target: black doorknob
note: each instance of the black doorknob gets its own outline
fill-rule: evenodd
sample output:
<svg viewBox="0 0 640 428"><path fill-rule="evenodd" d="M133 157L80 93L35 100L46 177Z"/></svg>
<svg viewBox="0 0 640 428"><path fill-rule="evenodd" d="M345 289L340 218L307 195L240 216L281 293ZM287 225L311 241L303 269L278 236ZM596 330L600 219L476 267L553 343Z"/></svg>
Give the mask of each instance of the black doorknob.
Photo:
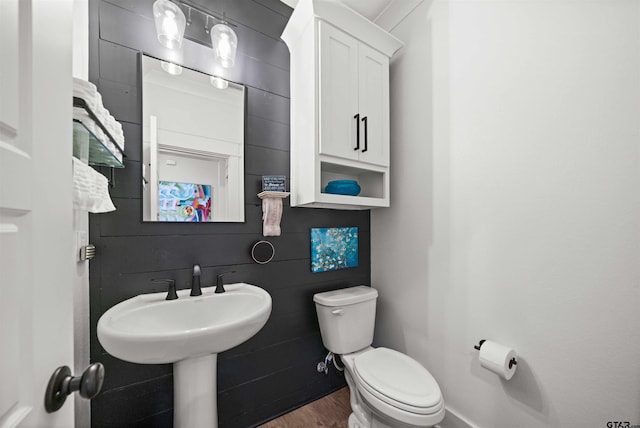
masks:
<svg viewBox="0 0 640 428"><path fill-rule="evenodd" d="M75 377L71 376L71 372L68 366L62 366L57 368L52 375L49 381L45 394L45 408L48 413L54 412L60 409L69 395L77 390L82 398L91 399L97 395L101 390L103 384L105 371L104 366L100 363L94 363L87 368L81 376Z"/></svg>

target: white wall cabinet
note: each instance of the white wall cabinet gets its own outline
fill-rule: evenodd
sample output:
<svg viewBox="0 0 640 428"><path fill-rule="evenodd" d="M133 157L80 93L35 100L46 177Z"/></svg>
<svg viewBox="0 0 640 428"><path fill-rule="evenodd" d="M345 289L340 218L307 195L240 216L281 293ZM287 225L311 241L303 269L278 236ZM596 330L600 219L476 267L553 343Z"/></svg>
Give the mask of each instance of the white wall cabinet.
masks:
<svg viewBox="0 0 640 428"><path fill-rule="evenodd" d="M319 40L320 68L318 76L319 84L320 118L319 153L389 167L389 58L381 53L321 20L318 24Z"/></svg>
<svg viewBox="0 0 640 428"><path fill-rule="evenodd" d="M291 51L291 206L300 206L343 209L364 209L389 206L389 58L403 45L400 41L339 2L328 0L301 0L294 12L282 36ZM337 179L356 179L363 190L358 196L335 195L322 192L327 183Z"/></svg>

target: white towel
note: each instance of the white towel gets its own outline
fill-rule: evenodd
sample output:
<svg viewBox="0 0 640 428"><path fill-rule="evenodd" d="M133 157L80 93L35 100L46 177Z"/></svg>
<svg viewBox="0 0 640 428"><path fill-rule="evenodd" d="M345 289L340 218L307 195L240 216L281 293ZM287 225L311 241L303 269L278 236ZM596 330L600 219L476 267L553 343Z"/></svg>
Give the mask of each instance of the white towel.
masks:
<svg viewBox="0 0 640 428"><path fill-rule="evenodd" d="M101 124L103 124L113 138L114 142L119 146L120 151L114 149L112 145L99 127L90 128L93 133L109 148L120 161L122 161L122 154L125 142L124 135L121 124L114 118L104 106L102 101L102 97L93 83L81 79L73 78L73 87L74 95L84 99ZM78 112L74 108L74 117L86 124L93 122L86 113Z"/></svg>
<svg viewBox="0 0 640 428"><path fill-rule="evenodd" d="M98 92L96 86L90 82L80 79L73 77L73 95L80 98L84 99L89 106L92 111L96 110L98 101L97 96Z"/></svg>
<svg viewBox="0 0 640 428"><path fill-rule="evenodd" d="M77 158L73 158L73 203L75 208L88 211L94 213L102 213L116 210L109 195L107 178L89 166L83 163Z"/></svg>

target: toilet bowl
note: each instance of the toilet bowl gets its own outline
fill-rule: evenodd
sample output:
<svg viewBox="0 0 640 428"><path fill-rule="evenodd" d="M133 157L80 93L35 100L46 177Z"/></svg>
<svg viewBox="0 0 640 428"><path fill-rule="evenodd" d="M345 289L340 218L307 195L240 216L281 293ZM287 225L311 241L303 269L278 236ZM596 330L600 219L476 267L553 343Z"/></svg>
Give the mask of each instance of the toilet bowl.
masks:
<svg viewBox="0 0 640 428"><path fill-rule="evenodd" d="M375 304L378 292L370 287L360 286L317 294L314 296L323 342L328 350L340 356L345 367L345 377L350 390L350 402L352 410L349 420L349 428L398 428L431 427L442 421L445 413L444 403L440 389L435 379L422 365L412 358L400 352L383 347L377 348L371 347L375 318Z"/></svg>

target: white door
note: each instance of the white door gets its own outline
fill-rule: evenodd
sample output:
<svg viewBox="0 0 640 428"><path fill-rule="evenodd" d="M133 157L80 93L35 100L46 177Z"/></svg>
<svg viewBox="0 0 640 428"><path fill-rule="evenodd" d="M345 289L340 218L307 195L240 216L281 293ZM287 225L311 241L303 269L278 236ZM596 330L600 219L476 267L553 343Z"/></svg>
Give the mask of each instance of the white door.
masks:
<svg viewBox="0 0 640 428"><path fill-rule="evenodd" d="M389 57L363 44L359 44L359 109L361 117L361 147L359 153L359 160L365 162L383 166L389 166Z"/></svg>
<svg viewBox="0 0 640 428"><path fill-rule="evenodd" d="M327 23L320 21L318 27L320 44L319 48L320 64L319 81L320 117L319 153L349 159L357 160L359 151L361 147L359 138L360 113L358 109L358 41Z"/></svg>
<svg viewBox="0 0 640 428"><path fill-rule="evenodd" d="M59 412L48 414L44 408L44 394L50 376L57 367L65 365L73 368L72 293L71 285L74 254L72 243L71 159L72 152L71 93L72 0L0 0L0 427L73 427L73 399L68 400Z"/></svg>

